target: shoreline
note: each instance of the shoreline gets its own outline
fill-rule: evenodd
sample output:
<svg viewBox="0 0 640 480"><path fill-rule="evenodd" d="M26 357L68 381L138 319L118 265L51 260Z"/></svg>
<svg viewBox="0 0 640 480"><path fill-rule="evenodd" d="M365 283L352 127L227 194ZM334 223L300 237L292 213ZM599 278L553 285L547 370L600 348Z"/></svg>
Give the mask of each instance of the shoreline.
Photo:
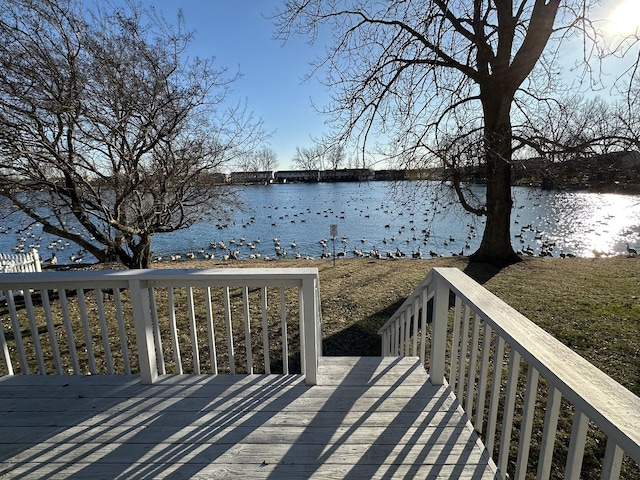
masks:
<svg viewBox="0 0 640 480"><path fill-rule="evenodd" d="M372 265L377 264L386 264L399 266L409 264L418 264L426 267L451 266L462 266L473 271L485 269L499 271L522 265L532 266L539 262L571 262L579 264L599 262L614 262L622 260L634 260L633 256L621 254L617 255L594 257L573 257L525 256L521 257L521 261L501 269L488 264L469 262L468 256L446 256L419 259L409 258L386 258L356 257L350 258L338 257L335 262L335 266L364 263ZM263 259L241 259L237 260L205 259L182 259L174 261L169 260L152 262L148 269L175 269L180 270L222 268L273 268L304 267L313 266L330 268L334 266L333 258L315 258L307 259L283 258L272 258L267 260ZM126 270L125 266L117 262L107 263L42 265L43 270L59 271L76 270Z"/></svg>

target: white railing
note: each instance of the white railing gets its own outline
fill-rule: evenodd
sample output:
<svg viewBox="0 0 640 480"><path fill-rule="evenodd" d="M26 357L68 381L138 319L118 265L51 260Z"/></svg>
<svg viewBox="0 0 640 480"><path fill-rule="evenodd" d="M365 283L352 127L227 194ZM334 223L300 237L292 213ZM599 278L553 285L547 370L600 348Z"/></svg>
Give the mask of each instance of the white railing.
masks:
<svg viewBox="0 0 640 480"><path fill-rule="evenodd" d="M532 474L541 479L549 479L553 466L554 478L580 479L585 447L589 444L589 453L599 453L603 479L619 478L624 456L636 475L640 461L640 399L457 269L435 267L381 329L383 356L419 356L427 366L432 384L448 384L493 457L501 476L520 479ZM571 431L563 432L558 418L572 422Z"/></svg>
<svg viewBox="0 0 640 480"><path fill-rule="evenodd" d="M153 383L159 374L210 373L303 373L308 384L316 384L318 357L320 353L320 308L318 270L313 268L271 268L259 269L239 268L200 270L132 270L19 273L0 277L0 289L7 297L0 305L0 374L122 374L140 373L143 383Z"/></svg>

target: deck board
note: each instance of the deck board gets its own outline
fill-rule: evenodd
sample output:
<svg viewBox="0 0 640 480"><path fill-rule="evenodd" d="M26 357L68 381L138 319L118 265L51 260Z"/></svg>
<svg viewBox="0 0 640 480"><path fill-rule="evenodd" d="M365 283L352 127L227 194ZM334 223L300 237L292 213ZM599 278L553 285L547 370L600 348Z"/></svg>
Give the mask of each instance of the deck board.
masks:
<svg viewBox="0 0 640 480"><path fill-rule="evenodd" d="M430 385L427 374L416 358L325 357L320 360L318 386L308 387L301 376L205 376L164 376L153 386L142 386L136 376L28 376L0 377L0 478L66 478L306 478L465 478L474 479L497 478L494 466L448 388Z"/></svg>

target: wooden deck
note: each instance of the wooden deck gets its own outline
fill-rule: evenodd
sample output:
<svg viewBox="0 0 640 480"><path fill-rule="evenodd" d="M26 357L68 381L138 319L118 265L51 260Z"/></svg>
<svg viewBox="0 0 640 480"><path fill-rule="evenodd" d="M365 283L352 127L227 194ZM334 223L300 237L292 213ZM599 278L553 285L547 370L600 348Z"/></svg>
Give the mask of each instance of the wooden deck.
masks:
<svg viewBox="0 0 640 480"><path fill-rule="evenodd" d="M432 386L425 371L416 358L326 357L320 359L319 386L307 387L302 376L227 376L165 376L152 386L141 385L138 376L0 376L0 478L156 478L372 478L497 478L495 467L448 388Z"/></svg>

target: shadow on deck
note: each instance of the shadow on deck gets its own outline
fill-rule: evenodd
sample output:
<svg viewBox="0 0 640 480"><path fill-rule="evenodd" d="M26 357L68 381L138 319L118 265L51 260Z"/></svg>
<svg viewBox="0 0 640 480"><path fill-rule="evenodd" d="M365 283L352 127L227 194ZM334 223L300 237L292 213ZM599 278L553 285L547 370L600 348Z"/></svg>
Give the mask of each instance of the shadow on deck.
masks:
<svg viewBox="0 0 640 480"><path fill-rule="evenodd" d="M171 375L160 378L154 385L141 385L138 376L0 376L0 477L147 478L155 477L188 478L414 478L497 478L494 465L448 388L433 386L417 358L325 357L320 359L319 386L307 387L302 376Z"/></svg>

